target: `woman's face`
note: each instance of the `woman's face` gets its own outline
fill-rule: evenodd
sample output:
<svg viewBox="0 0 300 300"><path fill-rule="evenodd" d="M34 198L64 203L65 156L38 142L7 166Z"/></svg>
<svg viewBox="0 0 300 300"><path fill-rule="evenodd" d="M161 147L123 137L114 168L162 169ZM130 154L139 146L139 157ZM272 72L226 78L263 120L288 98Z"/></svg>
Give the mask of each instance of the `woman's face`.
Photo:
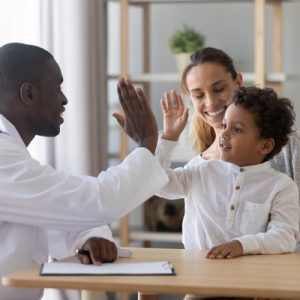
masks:
<svg viewBox="0 0 300 300"><path fill-rule="evenodd" d="M239 73L237 79L233 80L231 73L227 72L223 66L215 63L203 63L191 68L186 77L186 83L193 106L197 114L206 122L215 129L220 129L222 125L222 122L226 109L232 101L232 99L234 92L240 85L243 79Z"/></svg>

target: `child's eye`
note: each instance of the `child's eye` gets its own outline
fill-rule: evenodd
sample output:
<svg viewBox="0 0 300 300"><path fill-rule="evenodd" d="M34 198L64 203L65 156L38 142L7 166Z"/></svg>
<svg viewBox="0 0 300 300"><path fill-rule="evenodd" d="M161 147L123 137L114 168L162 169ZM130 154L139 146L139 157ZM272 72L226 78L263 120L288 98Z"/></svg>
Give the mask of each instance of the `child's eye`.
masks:
<svg viewBox="0 0 300 300"><path fill-rule="evenodd" d="M241 129L237 127L235 127L234 130L235 133L241 133Z"/></svg>
<svg viewBox="0 0 300 300"><path fill-rule="evenodd" d="M221 126L222 129L226 129L226 124L223 123Z"/></svg>

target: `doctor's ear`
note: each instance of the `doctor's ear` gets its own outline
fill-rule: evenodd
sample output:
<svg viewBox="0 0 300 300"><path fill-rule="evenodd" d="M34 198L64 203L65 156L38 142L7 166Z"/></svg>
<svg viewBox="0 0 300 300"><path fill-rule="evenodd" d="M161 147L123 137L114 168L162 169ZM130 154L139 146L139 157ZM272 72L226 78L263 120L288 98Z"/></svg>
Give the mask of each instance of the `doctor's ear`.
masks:
<svg viewBox="0 0 300 300"><path fill-rule="evenodd" d="M20 99L23 104L27 106L31 106L34 102L38 92L34 85L28 82L23 82L20 88Z"/></svg>

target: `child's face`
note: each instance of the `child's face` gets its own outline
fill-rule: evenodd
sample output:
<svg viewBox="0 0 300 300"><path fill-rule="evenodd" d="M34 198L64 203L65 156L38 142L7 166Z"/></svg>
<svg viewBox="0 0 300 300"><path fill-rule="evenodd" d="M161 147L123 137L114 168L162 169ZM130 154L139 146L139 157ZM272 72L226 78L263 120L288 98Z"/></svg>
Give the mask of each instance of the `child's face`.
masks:
<svg viewBox="0 0 300 300"><path fill-rule="evenodd" d="M274 143L272 139L261 138L260 131L255 122L253 113L242 107L231 104L227 109L223 121L222 128L222 132L219 143L220 147L222 160L233 163L239 166L244 166L255 165L261 163L267 154L273 149Z"/></svg>

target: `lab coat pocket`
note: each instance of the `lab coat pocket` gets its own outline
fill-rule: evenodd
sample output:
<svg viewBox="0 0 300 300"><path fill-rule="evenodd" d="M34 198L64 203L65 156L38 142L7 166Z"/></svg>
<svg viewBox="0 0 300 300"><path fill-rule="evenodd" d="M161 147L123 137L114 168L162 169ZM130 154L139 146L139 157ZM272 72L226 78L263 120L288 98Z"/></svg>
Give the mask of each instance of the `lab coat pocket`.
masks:
<svg viewBox="0 0 300 300"><path fill-rule="evenodd" d="M260 232L265 232L267 227L268 220L271 206L269 203L263 204L246 201L245 204L244 210L242 214L241 220L241 224L240 228L242 234L256 234Z"/></svg>

